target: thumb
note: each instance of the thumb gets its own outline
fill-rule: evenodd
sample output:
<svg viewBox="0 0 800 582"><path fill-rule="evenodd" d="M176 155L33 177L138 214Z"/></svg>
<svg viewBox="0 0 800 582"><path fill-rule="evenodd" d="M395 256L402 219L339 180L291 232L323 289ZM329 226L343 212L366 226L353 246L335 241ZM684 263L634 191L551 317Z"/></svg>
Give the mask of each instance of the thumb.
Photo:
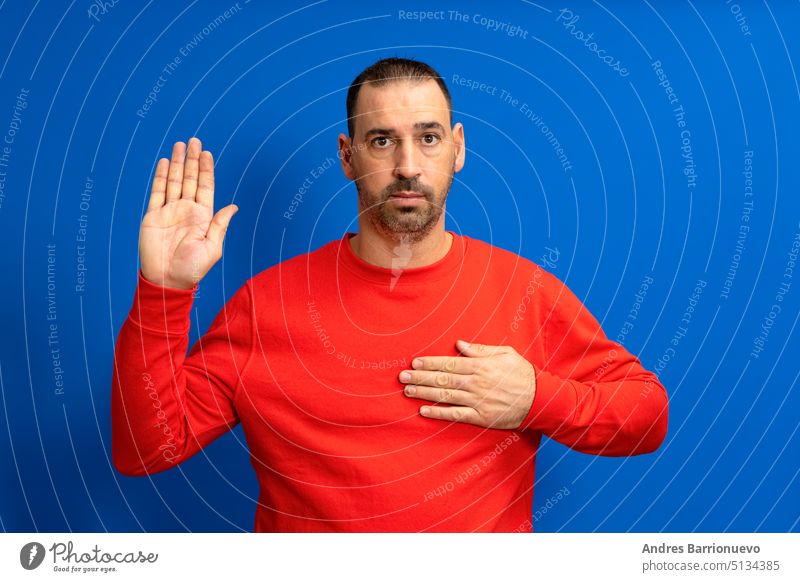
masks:
<svg viewBox="0 0 800 582"><path fill-rule="evenodd" d="M223 240L231 219L238 211L238 206L231 204L219 210L214 216L206 234L207 238L218 247L222 245Z"/></svg>
<svg viewBox="0 0 800 582"><path fill-rule="evenodd" d="M461 353L467 356L478 356L478 357L483 355L480 350L479 344L472 344L464 340L459 339L456 343L458 348Z"/></svg>
<svg viewBox="0 0 800 582"><path fill-rule="evenodd" d="M502 346L486 345L484 344L470 343L464 340L458 339L456 344L460 352L466 356L477 357L481 357L493 355L502 352L505 348Z"/></svg>

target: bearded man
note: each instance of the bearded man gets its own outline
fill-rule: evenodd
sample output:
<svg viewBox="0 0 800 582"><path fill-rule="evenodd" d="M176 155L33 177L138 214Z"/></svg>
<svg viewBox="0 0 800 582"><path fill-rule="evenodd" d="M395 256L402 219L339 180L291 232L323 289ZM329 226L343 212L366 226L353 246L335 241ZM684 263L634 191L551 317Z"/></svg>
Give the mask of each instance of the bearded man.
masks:
<svg viewBox="0 0 800 582"><path fill-rule="evenodd" d="M599 324L567 286L531 260L445 228L446 200L455 174L465 161L464 126L453 122L451 96L441 76L428 65L411 59L387 58L374 63L354 79L347 96L348 135L338 135L339 156L345 177L355 182L358 195L358 231L266 269L248 280L229 300L206 333L187 353L191 305L200 280L222 255L223 237L238 206L231 204L214 213L213 158L197 138L174 144L171 159L160 159L140 232L140 268L133 306L118 335L112 383L112 455L116 468L125 475L145 475L174 467L241 422L261 489L253 524L256 532L532 532L532 502L536 455L542 434L583 453L610 456L639 455L657 450L667 433L668 401L666 390L635 356L605 336Z"/></svg>

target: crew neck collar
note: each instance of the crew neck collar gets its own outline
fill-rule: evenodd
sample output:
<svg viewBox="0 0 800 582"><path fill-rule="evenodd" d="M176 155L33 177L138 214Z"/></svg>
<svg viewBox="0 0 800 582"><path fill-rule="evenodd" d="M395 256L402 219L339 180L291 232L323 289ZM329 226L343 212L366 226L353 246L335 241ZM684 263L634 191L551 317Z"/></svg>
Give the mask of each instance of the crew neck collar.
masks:
<svg viewBox="0 0 800 582"><path fill-rule="evenodd" d="M401 267L403 257L398 257L398 265L396 269L383 267L369 263L360 257L353 250L349 240L358 233L346 232L335 248L338 262L351 273L365 280L379 284L404 285L424 284L440 279L453 271L463 262L463 258L466 252L467 238L448 230L452 237L452 242L447 254L438 260L428 265L405 269Z"/></svg>

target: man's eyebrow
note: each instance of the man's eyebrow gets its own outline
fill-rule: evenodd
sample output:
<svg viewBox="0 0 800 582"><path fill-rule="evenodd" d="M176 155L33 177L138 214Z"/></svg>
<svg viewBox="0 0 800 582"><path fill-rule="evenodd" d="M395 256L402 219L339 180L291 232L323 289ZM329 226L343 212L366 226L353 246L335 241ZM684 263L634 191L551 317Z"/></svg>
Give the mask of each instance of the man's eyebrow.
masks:
<svg viewBox="0 0 800 582"><path fill-rule="evenodd" d="M365 137L369 137L369 136L378 134L381 135L390 135L395 133L393 129L376 127L378 128L371 128L365 133Z"/></svg>
<svg viewBox="0 0 800 582"><path fill-rule="evenodd" d="M438 129L444 133L445 129L443 125L437 121L426 121L424 122L418 122L413 125L414 130L431 129ZM369 137L373 135L392 135L396 134L396 129L376 127L370 129L365 133L365 137Z"/></svg>
<svg viewBox="0 0 800 582"><path fill-rule="evenodd" d="M428 121L426 122L418 122L413 125L414 129L438 129L444 132L445 130L443 125L437 121Z"/></svg>

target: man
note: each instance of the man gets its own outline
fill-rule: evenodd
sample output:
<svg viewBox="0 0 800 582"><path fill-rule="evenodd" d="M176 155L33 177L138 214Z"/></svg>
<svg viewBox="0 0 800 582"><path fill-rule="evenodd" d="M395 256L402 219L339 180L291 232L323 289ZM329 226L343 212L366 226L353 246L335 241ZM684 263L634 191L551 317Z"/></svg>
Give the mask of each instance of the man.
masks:
<svg viewBox="0 0 800 582"><path fill-rule="evenodd" d="M221 256L223 238L237 206L231 204L213 214L213 159L197 139L175 144L171 160L160 159L140 234L141 267L133 307L118 336L112 392L113 459L118 470L129 476L163 471L185 460L241 421L261 488L254 531L531 531L535 456L542 434L582 452L613 457L654 452L666 435L668 400L663 385L620 345L607 339L596 320L565 285L530 260L444 228L445 202L455 172L464 167L464 127L452 121L450 94L440 76L423 62L394 58L378 61L355 78L347 96L348 134L337 138L342 168L358 190L359 231L267 269L246 282L227 303L203 338L186 354L193 294L199 281Z"/></svg>

